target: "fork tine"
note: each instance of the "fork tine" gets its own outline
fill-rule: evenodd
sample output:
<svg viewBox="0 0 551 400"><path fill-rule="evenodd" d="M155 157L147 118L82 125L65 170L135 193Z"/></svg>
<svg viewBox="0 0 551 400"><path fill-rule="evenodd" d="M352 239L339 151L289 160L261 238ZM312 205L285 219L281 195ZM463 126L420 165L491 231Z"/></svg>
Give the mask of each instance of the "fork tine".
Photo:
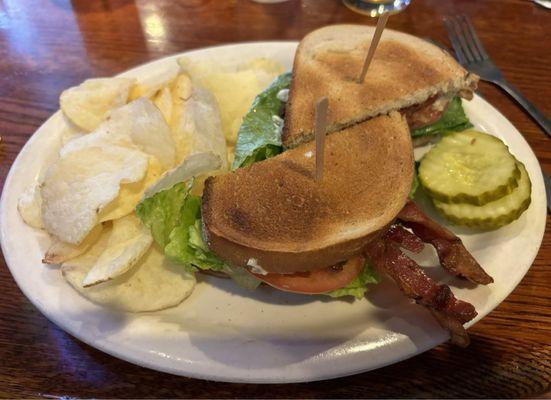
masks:
<svg viewBox="0 0 551 400"><path fill-rule="evenodd" d="M488 54L485 49L480 40L469 18L463 15L462 18L464 28L466 27L472 38L479 54L480 54L480 59L483 60L488 60L489 58Z"/></svg>
<svg viewBox="0 0 551 400"><path fill-rule="evenodd" d="M473 62L478 62L482 61L482 57L473 38L471 33L466 24L465 20L465 16L457 16L457 25L463 37L464 37L465 43L473 57Z"/></svg>
<svg viewBox="0 0 551 400"><path fill-rule="evenodd" d="M447 29L455 51L461 64L467 64L473 62L474 60L466 43L462 33L458 27L457 21L455 17L446 19L446 27Z"/></svg>
<svg viewBox="0 0 551 400"><path fill-rule="evenodd" d="M444 18L444 24L448 32L449 37L456 56L460 64L464 65L467 63L465 57L461 48L457 40L457 38L451 26L451 24L448 18Z"/></svg>
<svg viewBox="0 0 551 400"><path fill-rule="evenodd" d="M466 40L464 32L462 31L458 17L455 17L452 24L458 38L460 44L466 56L468 62L471 63L475 61L475 58L471 51L471 50Z"/></svg>

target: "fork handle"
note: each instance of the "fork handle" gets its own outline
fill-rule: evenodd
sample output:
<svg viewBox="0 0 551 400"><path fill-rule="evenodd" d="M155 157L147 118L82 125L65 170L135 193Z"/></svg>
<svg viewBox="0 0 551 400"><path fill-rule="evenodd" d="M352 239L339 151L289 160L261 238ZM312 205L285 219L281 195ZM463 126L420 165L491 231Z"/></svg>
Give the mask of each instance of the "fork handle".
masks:
<svg viewBox="0 0 551 400"><path fill-rule="evenodd" d="M513 86L504 80L503 79L493 80L492 82L499 86L507 92L511 96L521 105L525 108L525 109L531 116L542 128L549 137L551 137L551 121L541 112Z"/></svg>

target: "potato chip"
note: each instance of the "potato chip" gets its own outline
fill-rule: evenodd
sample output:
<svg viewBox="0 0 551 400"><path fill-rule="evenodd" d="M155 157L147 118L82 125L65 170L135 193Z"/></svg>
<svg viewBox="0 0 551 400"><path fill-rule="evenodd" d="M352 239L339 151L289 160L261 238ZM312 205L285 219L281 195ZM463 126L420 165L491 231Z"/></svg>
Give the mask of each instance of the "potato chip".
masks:
<svg viewBox="0 0 551 400"><path fill-rule="evenodd" d="M79 245L74 245L60 241L54 237L52 243L48 249L42 261L44 264L60 264L84 253L99 239L103 230L103 224L97 224Z"/></svg>
<svg viewBox="0 0 551 400"><path fill-rule="evenodd" d="M151 246L153 239L147 228L141 222L134 212L122 218L113 221L112 229L105 249L82 281L82 285L86 287L98 284L115 278L130 270L140 259Z"/></svg>
<svg viewBox="0 0 551 400"><path fill-rule="evenodd" d="M81 85L64 90L60 97L60 106L64 114L76 125L80 128L88 132L92 131L104 121L111 111L126 104L131 86L135 81L134 79L124 78L97 78L86 80Z"/></svg>
<svg viewBox="0 0 551 400"><path fill-rule="evenodd" d="M219 156L222 161L222 168L227 170L226 142L222 131L219 110L215 99L212 94L205 89L194 86L191 96L185 101L179 104L179 97L174 102L175 107L174 109L171 128L176 144L178 155L178 159L182 160L191 153L200 152L211 152Z"/></svg>
<svg viewBox="0 0 551 400"><path fill-rule="evenodd" d="M243 117L250 107L255 97L263 90L279 75L284 72L283 66L276 61L264 58L257 58L240 65L221 65L210 60L193 60L183 56L178 62L183 71L189 75L195 85L208 89L215 97L220 108L222 126L228 145L235 144L239 128Z"/></svg>
<svg viewBox="0 0 551 400"><path fill-rule="evenodd" d="M17 206L19 213L26 224L35 228L42 229L44 228L41 209L42 203L42 199L40 193L39 183L35 182L24 191L19 197Z"/></svg>
<svg viewBox="0 0 551 400"><path fill-rule="evenodd" d="M175 81L174 85L171 92L175 103L180 103L184 102L190 98L192 94L193 86L190 77L186 74L180 74Z"/></svg>
<svg viewBox="0 0 551 400"><path fill-rule="evenodd" d="M158 108L148 99L140 98L112 112L109 118L93 132L78 139L71 141L59 151L62 156L72 151L95 145L111 144L126 147L134 147L157 158L165 170L171 168L175 161L175 145L169 127Z"/></svg>
<svg viewBox="0 0 551 400"><path fill-rule="evenodd" d="M171 131L175 144L177 157L177 161L180 162L184 159L184 157L192 153L192 139L190 135L183 135L178 132L178 126L183 119L186 111L186 103L192 95L192 84L188 75L184 74L180 74L176 79L173 86L170 91L172 104L170 125Z"/></svg>
<svg viewBox="0 0 551 400"><path fill-rule="evenodd" d="M178 305L192 293L196 281L194 275L186 272L181 266L176 266L166 261L163 252L154 244L131 270L115 279L88 288L82 287L82 280L96 263L101 254L107 248L108 236L102 235L99 241L86 253L62 265L62 273L64 277L81 295L97 304L128 312L138 312L155 311Z"/></svg>
<svg viewBox="0 0 551 400"><path fill-rule="evenodd" d="M154 97L153 102L155 105L161 112L167 124L170 124L172 116L173 107L171 90L167 87L163 87Z"/></svg>
<svg viewBox="0 0 551 400"><path fill-rule="evenodd" d="M133 212L136 206L143 196L145 190L159 180L162 174L162 167L155 157L149 157L149 166L145 177L140 181L121 185L119 195L102 210L98 216L98 221L103 222L113 220L123 217Z"/></svg>
<svg viewBox="0 0 551 400"><path fill-rule="evenodd" d="M82 131L73 131L70 129L64 128L61 134L61 142L62 146L64 146L68 143L74 140L82 137L86 135L86 133Z"/></svg>
<svg viewBox="0 0 551 400"><path fill-rule="evenodd" d="M148 156L139 151L116 146L93 146L71 152L61 157L49 167L41 187L42 207L42 216L45 228L48 232L64 242L79 245L98 222L98 215L102 209L118 196L121 184L141 181L144 177L148 167Z"/></svg>
<svg viewBox="0 0 551 400"><path fill-rule="evenodd" d="M221 162L220 157L212 153L195 153L185 158L183 162L177 167L170 171L165 172L162 177L145 191L144 198L148 198L161 191L170 188L176 184L197 176L205 174L212 171L218 170L221 166Z"/></svg>
<svg viewBox="0 0 551 400"><path fill-rule="evenodd" d="M150 100L144 98L140 98L113 112L109 120L106 124L106 129L119 135L124 134L130 137L132 141L143 151L156 157L165 168L171 168L175 162L175 145L169 127L160 111Z"/></svg>
<svg viewBox="0 0 551 400"><path fill-rule="evenodd" d="M156 68L153 74L142 78L138 78L138 82L133 86L130 92L129 99L132 100L142 97L146 97L150 98L157 94L158 91L170 85L177 76L180 69L177 62L166 64L160 68Z"/></svg>
<svg viewBox="0 0 551 400"><path fill-rule="evenodd" d="M232 165L235 157L235 146L228 146L227 151L227 157L229 165Z"/></svg>
<svg viewBox="0 0 551 400"><path fill-rule="evenodd" d="M64 126L61 133L61 143L63 147L69 142L75 139L83 136L88 133L79 128L73 123L62 113L62 118L64 122Z"/></svg>
<svg viewBox="0 0 551 400"><path fill-rule="evenodd" d="M259 82L267 85L273 80L275 76L279 75L285 72L284 66L279 62L275 60L270 58L261 57L249 60L243 64L238 66L238 70L248 69L252 69L258 71L260 75L262 72L271 75L263 82ZM263 79L259 76L259 80Z"/></svg>
<svg viewBox="0 0 551 400"><path fill-rule="evenodd" d="M69 141L61 148L59 153L60 157L65 157L68 153L90 147L94 147L107 145L118 146L132 149L139 150L128 135L121 134L117 134L110 130L104 129L104 123L93 132L76 137Z"/></svg>

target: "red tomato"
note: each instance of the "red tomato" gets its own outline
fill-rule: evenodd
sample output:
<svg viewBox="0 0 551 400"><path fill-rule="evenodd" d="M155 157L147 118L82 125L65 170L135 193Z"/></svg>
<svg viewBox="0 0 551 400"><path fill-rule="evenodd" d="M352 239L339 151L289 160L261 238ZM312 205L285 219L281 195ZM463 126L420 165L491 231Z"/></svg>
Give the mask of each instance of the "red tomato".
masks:
<svg viewBox="0 0 551 400"><path fill-rule="evenodd" d="M365 258L362 256L356 256L345 262L342 266L336 267L329 267L311 272L307 272L291 274L277 274L271 273L266 275L256 274L252 273L259 279L271 286L284 291L309 294L317 294L327 292L344 287L356 277L362 269L365 263Z"/></svg>

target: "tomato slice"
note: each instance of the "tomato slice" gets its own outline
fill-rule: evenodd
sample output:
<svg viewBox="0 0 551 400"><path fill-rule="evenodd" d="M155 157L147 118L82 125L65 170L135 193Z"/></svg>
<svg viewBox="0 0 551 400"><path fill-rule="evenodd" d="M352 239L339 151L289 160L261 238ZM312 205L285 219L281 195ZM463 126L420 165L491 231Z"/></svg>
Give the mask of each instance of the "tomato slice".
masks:
<svg viewBox="0 0 551 400"><path fill-rule="evenodd" d="M330 267L310 272L304 272L292 274L276 274L272 273L264 275L253 273L252 274L267 284L283 291L308 294L316 294L323 293L342 288L355 279L363 268L365 263L365 258L362 256L357 256L350 259L340 266L336 267Z"/></svg>

